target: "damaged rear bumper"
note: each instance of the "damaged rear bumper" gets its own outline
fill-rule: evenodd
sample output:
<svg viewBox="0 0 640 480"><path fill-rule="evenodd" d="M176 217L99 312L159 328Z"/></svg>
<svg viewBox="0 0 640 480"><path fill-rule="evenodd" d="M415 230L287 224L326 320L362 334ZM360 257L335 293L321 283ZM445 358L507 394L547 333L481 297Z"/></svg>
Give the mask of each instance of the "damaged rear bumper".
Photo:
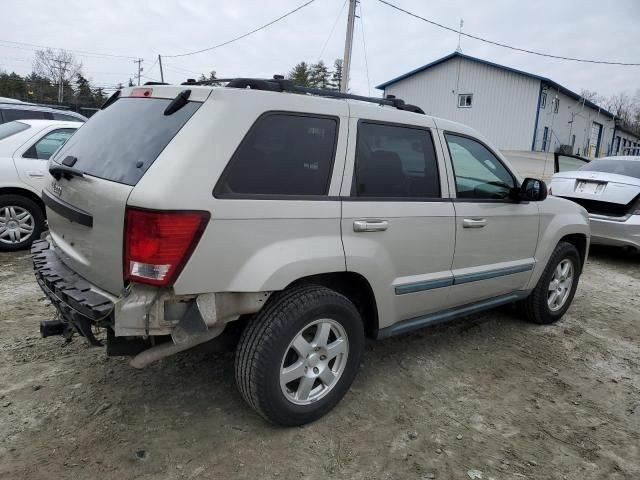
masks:
<svg viewBox="0 0 640 480"><path fill-rule="evenodd" d="M41 331L64 335L69 340L74 332L82 335L93 345L103 345L93 334L94 326L107 329L107 354L112 355L138 355L131 364L139 368L153 361L212 339L221 334L227 324L243 315L257 312L269 298L271 292L223 292L176 296L171 290L131 282L118 298L101 290L67 267L58 256L54 245L48 239L34 242L31 252L36 280L59 314L59 319L41 326Z"/></svg>

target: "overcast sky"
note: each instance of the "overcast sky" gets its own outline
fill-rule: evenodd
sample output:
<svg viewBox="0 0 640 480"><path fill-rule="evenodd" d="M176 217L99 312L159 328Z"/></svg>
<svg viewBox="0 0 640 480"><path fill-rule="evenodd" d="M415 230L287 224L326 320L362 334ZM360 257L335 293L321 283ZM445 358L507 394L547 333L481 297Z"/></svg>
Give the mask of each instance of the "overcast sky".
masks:
<svg viewBox="0 0 640 480"><path fill-rule="evenodd" d="M79 0L4 0L0 34L0 69L25 74L31 71L33 47L5 43L9 41L144 58L145 79L159 79L156 54L169 55L197 50L223 42L259 26L302 4L307 0L196 0L169 1ZM523 48L567 56L604 60L640 63L640 0L525 1L495 0L488 2L468 0L389 0L401 7L454 28L463 17L465 32ZM316 62L328 37L322 58L328 65L343 55L347 8L342 8L345 0L316 0L311 5L258 33L219 49L190 56L165 59L165 79L173 83L212 69L221 76L270 76L276 73L286 74L298 61ZM458 41L456 34L442 30L392 9L376 0L361 0L361 22L357 21L354 39L351 92L380 94L374 86L454 51ZM492 46L463 37L462 48L464 53L547 77L577 92L584 88L608 95L624 91L633 95L640 86L640 67L596 65L544 58ZM86 76L101 86L112 86L133 77L136 67L131 59L79 55ZM363 45L363 24L369 74L368 82ZM330 39L329 34L341 10L340 18Z"/></svg>

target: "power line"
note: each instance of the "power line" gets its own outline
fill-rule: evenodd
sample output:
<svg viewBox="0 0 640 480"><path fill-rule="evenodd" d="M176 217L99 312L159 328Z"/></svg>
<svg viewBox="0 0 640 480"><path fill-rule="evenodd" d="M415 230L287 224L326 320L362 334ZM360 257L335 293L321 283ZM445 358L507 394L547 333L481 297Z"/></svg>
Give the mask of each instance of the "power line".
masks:
<svg viewBox="0 0 640 480"><path fill-rule="evenodd" d="M28 43L5 40L0 39L0 42L15 45L26 47L47 48L57 50L63 50L75 53L81 56L91 56L106 57L126 59L136 59L137 57L121 55L104 53L93 52L80 50L61 48ZM33 50L35 48L24 48L29 50ZM22 48L20 47L14 47L6 46L12 48Z"/></svg>
<svg viewBox="0 0 640 480"><path fill-rule="evenodd" d="M318 57L318 60L322 59L325 50L328 43L331 38L344 9L345 6L348 0L344 0L344 1L340 10L333 25L327 38Z"/></svg>
<svg viewBox="0 0 640 480"><path fill-rule="evenodd" d="M367 53L365 35L364 24L363 17L362 2L359 2L360 12L360 21L362 36L363 48L365 64L366 69L367 81L368 91L368 95L371 96L371 90L369 72L368 62L367 57Z"/></svg>
<svg viewBox="0 0 640 480"><path fill-rule="evenodd" d="M378 0L379 2L408 15L438 27L472 39L476 40L496 46L539 56L563 60L587 63L611 65L630 66L640 66L640 63L633 63L613 61L605 61L570 57L550 54L540 52L517 47L494 41L459 31L458 29L452 28L439 23L416 14L395 5L385 0Z"/></svg>
<svg viewBox="0 0 640 480"><path fill-rule="evenodd" d="M191 52L173 55L161 55L164 57L170 57L172 58L185 56L192 55L215 49L229 44L239 40L259 31L264 29L289 16L307 6L316 0L310 0L305 3L273 20L259 27L244 34L214 46Z"/></svg>

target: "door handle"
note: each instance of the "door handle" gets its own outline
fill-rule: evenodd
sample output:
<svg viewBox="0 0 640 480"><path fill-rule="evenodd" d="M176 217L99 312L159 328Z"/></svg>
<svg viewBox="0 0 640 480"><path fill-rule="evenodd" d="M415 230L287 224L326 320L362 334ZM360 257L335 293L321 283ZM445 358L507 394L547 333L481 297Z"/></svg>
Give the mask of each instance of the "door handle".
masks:
<svg viewBox="0 0 640 480"><path fill-rule="evenodd" d="M355 220L353 223L353 228L354 232L373 232L386 231L389 225L388 221L384 220Z"/></svg>
<svg viewBox="0 0 640 480"><path fill-rule="evenodd" d="M40 171L28 171L27 174L29 177L40 178L40 177L44 177L44 173Z"/></svg>
<svg viewBox="0 0 640 480"><path fill-rule="evenodd" d="M482 228L487 225L487 220L484 218L466 218L464 219L463 220L463 228Z"/></svg>

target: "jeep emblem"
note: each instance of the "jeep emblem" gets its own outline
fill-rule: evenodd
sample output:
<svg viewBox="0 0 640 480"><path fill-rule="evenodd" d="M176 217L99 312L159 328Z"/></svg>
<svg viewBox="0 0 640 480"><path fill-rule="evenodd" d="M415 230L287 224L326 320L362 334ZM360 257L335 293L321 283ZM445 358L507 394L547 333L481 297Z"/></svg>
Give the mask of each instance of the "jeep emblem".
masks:
<svg viewBox="0 0 640 480"><path fill-rule="evenodd" d="M54 194L55 194L60 197L62 194L62 188L57 182L53 181L51 183L51 188Z"/></svg>

